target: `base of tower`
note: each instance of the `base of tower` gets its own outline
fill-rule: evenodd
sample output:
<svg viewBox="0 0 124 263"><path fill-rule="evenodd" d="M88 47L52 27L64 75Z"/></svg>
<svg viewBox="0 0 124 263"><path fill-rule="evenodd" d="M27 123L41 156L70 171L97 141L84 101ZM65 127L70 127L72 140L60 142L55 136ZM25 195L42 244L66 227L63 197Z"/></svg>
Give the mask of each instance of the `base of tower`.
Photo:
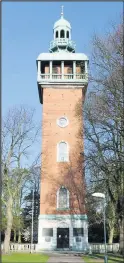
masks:
<svg viewBox="0 0 124 263"><path fill-rule="evenodd" d="M87 216L85 215L40 215L39 218L38 234L38 238L37 251L45 250L50 251L57 251L55 250L64 251L82 251L86 252L88 249L88 231Z"/></svg>

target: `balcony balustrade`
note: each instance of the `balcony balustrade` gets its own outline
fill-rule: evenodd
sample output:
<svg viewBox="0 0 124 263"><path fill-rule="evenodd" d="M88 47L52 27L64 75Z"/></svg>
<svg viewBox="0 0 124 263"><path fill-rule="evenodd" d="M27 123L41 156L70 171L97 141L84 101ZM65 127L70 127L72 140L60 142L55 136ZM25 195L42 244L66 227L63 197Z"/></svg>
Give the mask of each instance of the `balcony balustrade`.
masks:
<svg viewBox="0 0 124 263"><path fill-rule="evenodd" d="M44 82L45 81L53 81L51 80L57 81L61 80L62 81L66 81L67 79L67 81L71 80L69 81L73 80L71 81L75 80L78 81L79 79L79 81L83 80L87 81L88 75L89 74L84 73L86 74L79 74L75 73L77 74L62 74L64 75L60 74L40 74L38 78L39 80Z"/></svg>
<svg viewBox="0 0 124 263"><path fill-rule="evenodd" d="M66 38L59 38L50 42L50 50L56 46L62 45L63 46L67 45L72 47L74 50L76 46L75 42Z"/></svg>

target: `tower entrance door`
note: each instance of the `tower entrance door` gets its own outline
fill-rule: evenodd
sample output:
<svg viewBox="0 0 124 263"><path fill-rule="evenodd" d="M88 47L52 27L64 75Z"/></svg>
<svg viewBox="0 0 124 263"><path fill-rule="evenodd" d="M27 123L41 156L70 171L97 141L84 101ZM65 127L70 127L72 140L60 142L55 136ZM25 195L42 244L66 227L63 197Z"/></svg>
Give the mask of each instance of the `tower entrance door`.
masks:
<svg viewBox="0 0 124 263"><path fill-rule="evenodd" d="M57 248L64 248L62 249L66 248L69 248L69 228L57 228Z"/></svg>

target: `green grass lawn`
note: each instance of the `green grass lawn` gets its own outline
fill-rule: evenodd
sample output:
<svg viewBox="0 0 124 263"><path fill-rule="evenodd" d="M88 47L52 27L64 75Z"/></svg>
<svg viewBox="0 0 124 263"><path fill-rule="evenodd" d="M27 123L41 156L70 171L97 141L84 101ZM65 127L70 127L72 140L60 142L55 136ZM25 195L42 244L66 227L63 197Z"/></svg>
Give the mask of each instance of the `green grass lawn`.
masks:
<svg viewBox="0 0 124 263"><path fill-rule="evenodd" d="M88 255L84 255L83 258L85 262L86 263L104 263L104 255L100 254L95 254L90 256ZM123 258L120 256L115 256L114 254L112 255L108 255L108 263L120 263L124 262Z"/></svg>
<svg viewBox="0 0 124 263"><path fill-rule="evenodd" d="M48 260L49 256L41 254L31 253L33 254L25 253L13 253L9 255L3 255L2 258L2 263L19 263L17 262L24 263L38 263L38 262L42 263L46 263Z"/></svg>

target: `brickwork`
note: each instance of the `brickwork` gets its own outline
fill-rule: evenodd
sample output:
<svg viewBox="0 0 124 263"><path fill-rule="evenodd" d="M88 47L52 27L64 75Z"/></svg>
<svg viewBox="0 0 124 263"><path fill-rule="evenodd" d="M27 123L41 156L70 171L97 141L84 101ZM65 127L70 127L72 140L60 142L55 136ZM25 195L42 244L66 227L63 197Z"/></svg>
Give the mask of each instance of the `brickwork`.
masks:
<svg viewBox="0 0 124 263"><path fill-rule="evenodd" d="M65 65L64 68L64 74L68 74L68 69L71 67L69 65ZM76 66L76 72L77 74L81 74L81 70L80 66ZM49 66L45 66L45 72L47 75L50 71ZM61 74L61 66L57 66L58 74Z"/></svg>
<svg viewBox="0 0 124 263"><path fill-rule="evenodd" d="M42 177L41 184L41 193L40 210L40 214L85 214L84 197L84 185L82 173L82 158L80 154L83 148L83 138L78 139L78 133L80 128L83 124L75 115L75 108L77 104L80 99L84 99L82 94L82 89L63 89L45 88L43 92L43 120L42 143L42 169L41 173ZM70 193L70 209L66 211L57 211L56 206L56 195L58 188L62 185L67 187ZM57 162L57 143L63 140L69 143L69 163L61 163ZM62 116L66 116L69 121L69 125L64 128L59 127L56 120Z"/></svg>

